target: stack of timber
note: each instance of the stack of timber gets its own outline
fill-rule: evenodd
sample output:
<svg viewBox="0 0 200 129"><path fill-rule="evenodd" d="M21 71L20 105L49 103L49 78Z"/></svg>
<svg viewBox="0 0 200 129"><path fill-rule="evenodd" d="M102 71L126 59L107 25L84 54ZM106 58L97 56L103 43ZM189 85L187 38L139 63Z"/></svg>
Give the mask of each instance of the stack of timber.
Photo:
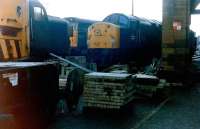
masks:
<svg viewBox="0 0 200 129"><path fill-rule="evenodd" d="M136 75L132 75L133 82L136 84L137 90L137 94L138 94L140 98L142 94L143 97L153 97L152 95L158 91L164 89L165 87L165 89L170 85L165 81L167 80L161 79L160 79L156 76L149 75L143 74L134 74Z"/></svg>
<svg viewBox="0 0 200 129"><path fill-rule="evenodd" d="M107 109L119 109L123 106L127 104L134 99L135 88L133 82L132 84L132 79L131 74L108 73L101 73L93 72L95 73L90 73L85 75L84 96L85 107L93 107Z"/></svg>

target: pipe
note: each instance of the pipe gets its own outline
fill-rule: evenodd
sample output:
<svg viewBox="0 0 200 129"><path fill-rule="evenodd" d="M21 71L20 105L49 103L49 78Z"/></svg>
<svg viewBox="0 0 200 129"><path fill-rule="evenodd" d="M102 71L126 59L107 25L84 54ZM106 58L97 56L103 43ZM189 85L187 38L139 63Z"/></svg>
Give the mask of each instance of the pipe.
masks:
<svg viewBox="0 0 200 129"><path fill-rule="evenodd" d="M51 56L58 59L59 60L65 63L67 63L77 68L78 68L87 73L89 73L94 72L92 70L85 68L77 64L72 62L69 60L63 58L52 53L50 53L50 57Z"/></svg>

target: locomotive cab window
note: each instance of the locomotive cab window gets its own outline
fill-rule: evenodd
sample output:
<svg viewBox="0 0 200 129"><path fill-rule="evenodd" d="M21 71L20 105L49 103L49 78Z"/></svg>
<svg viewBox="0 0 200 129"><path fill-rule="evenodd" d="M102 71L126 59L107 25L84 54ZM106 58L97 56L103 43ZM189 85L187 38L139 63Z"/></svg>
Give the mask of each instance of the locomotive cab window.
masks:
<svg viewBox="0 0 200 129"><path fill-rule="evenodd" d="M39 21L43 21L45 19L45 15L44 10L40 7L34 7L34 20Z"/></svg>

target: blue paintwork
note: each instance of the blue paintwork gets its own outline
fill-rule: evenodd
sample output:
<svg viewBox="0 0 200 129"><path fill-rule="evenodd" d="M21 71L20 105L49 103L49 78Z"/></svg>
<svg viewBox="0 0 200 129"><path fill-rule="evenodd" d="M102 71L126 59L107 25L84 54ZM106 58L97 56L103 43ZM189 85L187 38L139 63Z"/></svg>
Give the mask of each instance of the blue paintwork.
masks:
<svg viewBox="0 0 200 129"><path fill-rule="evenodd" d="M118 49L96 49L92 48L88 50L88 61L97 64L100 70L115 64L126 64L130 62L135 62L141 65L146 65L150 63L153 58L160 58L161 54L161 26L159 22L130 16L130 17L123 14L117 14L112 14L107 17L102 21L112 23L119 26L120 28L120 48ZM120 23L120 18L122 19Z"/></svg>
<svg viewBox="0 0 200 129"><path fill-rule="evenodd" d="M78 36L78 47L76 48L72 48L71 46L70 51L70 55L73 56L86 56L87 54L87 37L88 27L94 23L96 22L96 21L85 19L78 18L74 17L66 17L68 18L63 18L68 22L69 26L69 35L72 35L73 31L72 31L73 26L77 26Z"/></svg>
<svg viewBox="0 0 200 129"><path fill-rule="evenodd" d="M68 30L68 25L66 21L60 18L51 16L48 16L45 9L38 1L32 0L31 0L29 5L30 11L30 36L30 54L31 58L35 58L37 59L42 58L40 59L47 58L48 58L48 54L51 53L53 53L59 55L65 55L65 56L69 55L69 44L68 33L67 28ZM35 15L34 8L41 8L39 9L43 10L43 14L40 19L35 18Z"/></svg>

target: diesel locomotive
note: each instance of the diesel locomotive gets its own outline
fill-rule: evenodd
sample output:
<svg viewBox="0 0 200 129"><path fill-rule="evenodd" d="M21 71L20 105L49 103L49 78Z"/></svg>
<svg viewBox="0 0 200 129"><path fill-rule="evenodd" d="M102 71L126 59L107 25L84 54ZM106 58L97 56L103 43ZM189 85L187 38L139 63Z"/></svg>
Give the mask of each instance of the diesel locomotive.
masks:
<svg viewBox="0 0 200 129"><path fill-rule="evenodd" d="M135 62L143 66L147 65L151 62L153 58L160 58L161 54L161 25L158 21L149 20L133 16L127 16L123 14L116 13L108 16L102 21L104 22L99 22L95 23L89 27L88 32L88 42L87 40L88 48L88 54L87 58L89 62L96 63L99 69L103 69L107 67L111 66L115 64L126 64L130 62Z"/></svg>

